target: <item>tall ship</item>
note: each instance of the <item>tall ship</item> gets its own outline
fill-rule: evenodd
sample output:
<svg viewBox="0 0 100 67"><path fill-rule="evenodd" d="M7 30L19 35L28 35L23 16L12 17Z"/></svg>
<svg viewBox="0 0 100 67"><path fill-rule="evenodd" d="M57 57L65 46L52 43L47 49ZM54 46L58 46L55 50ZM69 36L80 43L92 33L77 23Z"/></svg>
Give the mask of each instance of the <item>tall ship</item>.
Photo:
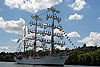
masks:
<svg viewBox="0 0 100 67"><path fill-rule="evenodd" d="M57 23L60 23L61 19L61 18L56 15L57 14L61 12L57 10L52 7L53 8L49 8L47 9L48 11L46 13L46 20L49 21L47 20L51 19L50 23L52 24L46 23L41 22L44 20L40 18L39 15L36 14L35 16L31 16L33 20L34 18L35 22L32 22L32 21L29 23L30 27L34 26L34 28L29 29L26 24L24 27L24 34L20 40L24 41L23 42L23 51L21 53L21 50L22 48L18 49L19 53L16 53L15 57L14 58L15 61L20 64L26 64L41 65L64 65L65 61L67 60L69 55L66 54L68 53L62 53L64 52L58 53L55 52L55 47L57 46L61 46L62 48L65 44L65 42L61 40L64 38L64 34L63 33L59 33L54 30L55 29L59 29L59 31L62 31L63 29L61 25L58 25L57 27ZM48 52L48 54L44 54L44 56L39 56L37 53L38 48L42 48L42 51L47 52ZM31 47L32 48L33 54L33 56L31 52L30 55L31 56L26 56L26 51L28 50L25 50ZM33 34L33 36L28 36L30 37L26 36L29 34ZM51 47L49 48L48 48L44 45L48 45ZM54 41L59 39L56 38L62 39L59 41ZM32 41L31 45L29 42L28 44L28 41ZM39 43L40 41L41 45L37 44L38 41ZM52 15L47 13L50 12L52 13ZM50 36L50 39L47 39L48 36ZM43 29L39 31L39 28ZM47 28L50 28L50 30L47 30ZM55 24L55 20L57 21ZM42 30L46 29L45 30L45 31ZM21 46L20 44L19 48ZM43 54L42 52L41 54ZM35 30L32 30L33 29Z"/></svg>

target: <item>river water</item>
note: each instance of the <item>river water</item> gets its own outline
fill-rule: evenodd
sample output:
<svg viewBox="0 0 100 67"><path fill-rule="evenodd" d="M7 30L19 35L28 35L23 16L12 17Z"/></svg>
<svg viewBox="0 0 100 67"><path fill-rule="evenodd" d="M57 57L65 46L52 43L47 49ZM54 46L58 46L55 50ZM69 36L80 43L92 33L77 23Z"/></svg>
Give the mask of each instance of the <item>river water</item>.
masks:
<svg viewBox="0 0 100 67"><path fill-rule="evenodd" d="M58 66L48 66L36 65L27 65L17 64L14 62L0 62L0 67L100 67L100 66L86 66L74 65L70 65Z"/></svg>

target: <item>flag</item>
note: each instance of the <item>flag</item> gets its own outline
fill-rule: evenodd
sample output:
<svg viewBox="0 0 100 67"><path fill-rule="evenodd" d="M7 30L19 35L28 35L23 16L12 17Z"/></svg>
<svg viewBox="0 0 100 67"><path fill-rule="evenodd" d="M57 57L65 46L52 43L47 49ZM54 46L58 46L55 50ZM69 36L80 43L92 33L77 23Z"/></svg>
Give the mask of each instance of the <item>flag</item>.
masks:
<svg viewBox="0 0 100 67"><path fill-rule="evenodd" d="M22 35L25 37L27 35Z"/></svg>
<svg viewBox="0 0 100 67"><path fill-rule="evenodd" d="M67 40L70 41L70 39Z"/></svg>
<svg viewBox="0 0 100 67"><path fill-rule="evenodd" d="M68 36L67 39L69 38Z"/></svg>
<svg viewBox="0 0 100 67"><path fill-rule="evenodd" d="M64 32L64 30L61 31Z"/></svg>
<svg viewBox="0 0 100 67"><path fill-rule="evenodd" d="M60 23L59 26L61 25Z"/></svg>
<svg viewBox="0 0 100 67"><path fill-rule="evenodd" d="M70 43L72 43L71 40Z"/></svg>
<svg viewBox="0 0 100 67"><path fill-rule="evenodd" d="M18 43L20 40L20 39L16 42Z"/></svg>

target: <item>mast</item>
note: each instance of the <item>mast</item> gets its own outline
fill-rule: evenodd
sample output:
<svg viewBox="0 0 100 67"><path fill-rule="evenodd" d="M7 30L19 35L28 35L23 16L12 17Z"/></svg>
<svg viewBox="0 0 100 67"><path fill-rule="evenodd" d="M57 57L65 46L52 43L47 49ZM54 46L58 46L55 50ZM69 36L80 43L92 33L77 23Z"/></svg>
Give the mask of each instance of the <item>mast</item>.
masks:
<svg viewBox="0 0 100 67"><path fill-rule="evenodd" d="M35 39L34 44L34 49L33 47L34 53L34 57L36 54L36 48L37 44L36 46L37 36L37 24L38 26L37 21L40 20L41 22L42 19L38 17L37 13L36 16L31 16L33 20L33 18L34 18L36 22L35 25L35 32L34 31L35 35L35 37L34 41ZM34 25L33 23L30 23L30 26Z"/></svg>
<svg viewBox="0 0 100 67"><path fill-rule="evenodd" d="M51 43L51 54L54 54L54 49L55 51L54 46L54 11L53 13L53 17L52 28L52 32Z"/></svg>
<svg viewBox="0 0 100 67"><path fill-rule="evenodd" d="M37 35L36 37L37 33L37 19L34 20L36 20L36 24L35 33L35 37L34 46L34 50L33 48L34 51L35 56L36 54L36 43ZM37 18L37 14L35 17Z"/></svg>
<svg viewBox="0 0 100 67"><path fill-rule="evenodd" d="M52 11L53 14L51 16L49 15L48 17L53 19L52 26L52 30L51 43L51 54L54 54L54 49L55 51L54 44L54 20L58 20L56 21L60 20L59 23L61 20L60 19L62 18L57 18L57 15L56 18L54 14L59 13L61 12L57 10L52 7L53 8L48 8L48 11Z"/></svg>
<svg viewBox="0 0 100 67"><path fill-rule="evenodd" d="M24 40L24 58L25 56L25 49L26 45L25 38ZM26 34L26 26L25 24L24 33L24 38Z"/></svg>
<svg viewBox="0 0 100 67"><path fill-rule="evenodd" d="M24 39L24 41L24 58L25 56L25 45L26 43Z"/></svg>

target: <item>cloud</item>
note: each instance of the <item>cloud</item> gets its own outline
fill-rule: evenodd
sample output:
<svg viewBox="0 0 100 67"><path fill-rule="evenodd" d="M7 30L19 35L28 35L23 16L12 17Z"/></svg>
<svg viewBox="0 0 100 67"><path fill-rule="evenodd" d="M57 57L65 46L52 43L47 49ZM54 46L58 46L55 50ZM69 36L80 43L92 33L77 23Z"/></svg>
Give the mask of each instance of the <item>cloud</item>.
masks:
<svg viewBox="0 0 100 67"><path fill-rule="evenodd" d="M56 28L55 30L54 28L54 33L58 33L63 35L64 37L64 33L63 32ZM59 37L55 36L54 39L58 38Z"/></svg>
<svg viewBox="0 0 100 67"><path fill-rule="evenodd" d="M67 48L65 46L61 47L62 46L57 46L55 47L61 50L65 50Z"/></svg>
<svg viewBox="0 0 100 67"><path fill-rule="evenodd" d="M70 15L68 19L71 20L79 20L83 18L83 15L78 15L76 12L74 15Z"/></svg>
<svg viewBox="0 0 100 67"><path fill-rule="evenodd" d="M37 48L37 51L42 50L44 49L42 48Z"/></svg>
<svg viewBox="0 0 100 67"><path fill-rule="evenodd" d="M80 37L80 35L75 31L67 34L69 37Z"/></svg>
<svg viewBox="0 0 100 67"><path fill-rule="evenodd" d="M8 52L10 47L11 46L0 46L0 52Z"/></svg>
<svg viewBox="0 0 100 67"><path fill-rule="evenodd" d="M27 11L33 13L38 12L36 11L40 10L52 7L52 6L57 4L63 1L61 0L5 0L5 5L9 6L11 9L15 8L19 8L19 9Z"/></svg>
<svg viewBox="0 0 100 67"><path fill-rule="evenodd" d="M4 20L1 16L0 18L0 28L2 28L5 32L18 34L22 34L23 32L23 26L25 23L24 19L20 18L18 19L20 20L14 21L15 20L8 21Z"/></svg>
<svg viewBox="0 0 100 67"><path fill-rule="evenodd" d="M46 35L46 36L43 37L44 39L51 40L51 36Z"/></svg>
<svg viewBox="0 0 100 67"><path fill-rule="evenodd" d="M42 28L38 28L36 29L42 31L44 29Z"/></svg>
<svg viewBox="0 0 100 67"><path fill-rule="evenodd" d="M67 36L72 37L80 37L80 35L75 31L72 32L67 34ZM54 29L54 33L59 33L63 35L65 34L61 31L58 30L60 29Z"/></svg>
<svg viewBox="0 0 100 67"><path fill-rule="evenodd" d="M79 40L77 41L80 43L86 43L87 46L100 46L100 33L94 32L90 32L90 35L89 36L84 38L85 39Z"/></svg>
<svg viewBox="0 0 100 67"><path fill-rule="evenodd" d="M100 20L100 17L98 17L98 20Z"/></svg>
<svg viewBox="0 0 100 67"><path fill-rule="evenodd" d="M75 0L75 2L71 4L69 4L67 5L73 9L73 10L78 11L82 10L87 3L86 4L85 0Z"/></svg>
<svg viewBox="0 0 100 67"><path fill-rule="evenodd" d="M63 34L63 32L62 31L58 31L60 30L56 28L55 30L54 28L54 33L58 33Z"/></svg>
<svg viewBox="0 0 100 67"><path fill-rule="evenodd" d="M19 39L13 39L10 41L15 42L19 41L17 40Z"/></svg>

